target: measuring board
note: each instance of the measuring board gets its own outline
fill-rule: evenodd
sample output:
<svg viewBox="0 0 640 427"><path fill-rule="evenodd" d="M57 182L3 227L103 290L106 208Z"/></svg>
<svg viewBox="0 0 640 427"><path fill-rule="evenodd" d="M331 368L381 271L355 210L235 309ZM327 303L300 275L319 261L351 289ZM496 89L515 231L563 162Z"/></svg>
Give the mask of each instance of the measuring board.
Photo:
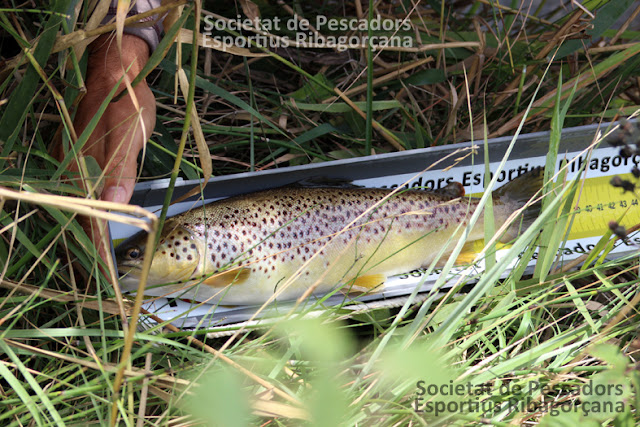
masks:
<svg viewBox="0 0 640 427"><path fill-rule="evenodd" d="M284 168L278 170L213 179L206 188L217 189L200 204L232 195L265 189L269 182L275 187L317 176L352 180L353 184L368 187L394 188L401 186L431 190L442 188L451 182L459 182L464 186L466 194L481 195L484 189L484 164L479 160L484 158L482 147L467 143L430 150L418 150L304 167ZM564 129L556 171L564 160L568 163L566 181L580 179L580 185L573 201L575 208L567 241L558 252L559 262L565 262L589 252L608 229L608 221L615 220L627 227L640 223L640 208L635 194L610 185L611 176L618 175L624 179L636 181L629 172L634 165L640 167L640 156L625 158L620 156L617 149L601 144L593 150L586 151L598 131L598 126ZM176 326L189 328L214 326L246 321L255 313L257 307L245 306L228 307L196 304L176 299L156 298L145 304L145 308L165 320L173 319ZM549 137L548 132L519 136L512 155L498 176L496 188L532 169L545 164ZM356 298L358 302L386 301L390 304L400 301L422 283L421 291L429 291L439 276L438 269L425 278L424 270L419 269L388 278L381 292ZM162 200L161 189L167 187L163 182L142 185L133 198L153 212L159 205L149 206L150 202ZM491 172L495 172L511 138L501 138L488 143ZM483 260L474 265L451 269L450 278L452 283L462 276L477 277L483 270ZM617 245L611 252L611 257L627 255L635 251L640 237L631 236L628 240ZM353 297L339 294L328 298L319 307L349 303ZM279 302L271 310L269 315L288 313L293 304ZM171 214L194 208L196 202L183 202L173 207ZM123 237L133 232L112 226L115 238ZM196 183L184 183L179 186L176 196L187 191ZM448 161L440 163L432 170L422 171L427 166L448 157ZM312 296L306 303L307 308L317 305L317 297ZM498 257L507 250L502 249L497 252ZM583 174L579 176L580 168L584 168Z"/></svg>

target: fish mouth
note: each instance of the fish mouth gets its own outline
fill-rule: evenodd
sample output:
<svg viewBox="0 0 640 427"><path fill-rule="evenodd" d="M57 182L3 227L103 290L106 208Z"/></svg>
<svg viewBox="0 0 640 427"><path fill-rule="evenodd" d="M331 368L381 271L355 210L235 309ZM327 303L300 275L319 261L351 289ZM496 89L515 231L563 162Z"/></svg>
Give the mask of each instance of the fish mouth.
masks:
<svg viewBox="0 0 640 427"><path fill-rule="evenodd" d="M117 268L118 276L121 278L125 276L129 276L133 275L137 272L141 271L142 269L139 265L127 263L128 262L123 262L125 263L118 263Z"/></svg>

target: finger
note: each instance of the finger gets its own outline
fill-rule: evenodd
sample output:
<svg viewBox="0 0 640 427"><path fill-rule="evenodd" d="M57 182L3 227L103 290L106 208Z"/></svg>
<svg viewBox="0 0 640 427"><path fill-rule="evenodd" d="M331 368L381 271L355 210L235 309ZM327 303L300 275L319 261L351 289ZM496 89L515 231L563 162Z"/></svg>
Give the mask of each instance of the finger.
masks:
<svg viewBox="0 0 640 427"><path fill-rule="evenodd" d="M111 256L111 241L107 221L97 219L93 217L80 216L78 220L88 237L93 241L96 248L98 250L99 260L103 260L105 264L106 264ZM109 277L108 270L102 267L102 266L99 262L98 267L106 277Z"/></svg>
<svg viewBox="0 0 640 427"><path fill-rule="evenodd" d="M125 117L121 124L113 130L104 147L104 157L108 159L105 168L105 188L102 199L124 203L129 201L134 188L137 171L137 156L144 145L155 125L155 99L149 89L145 85L136 90L142 109L141 113L137 112L130 100L125 97L113 106L118 108L121 116L128 113L130 117ZM119 119L114 115L114 120ZM116 105L124 102L124 105Z"/></svg>

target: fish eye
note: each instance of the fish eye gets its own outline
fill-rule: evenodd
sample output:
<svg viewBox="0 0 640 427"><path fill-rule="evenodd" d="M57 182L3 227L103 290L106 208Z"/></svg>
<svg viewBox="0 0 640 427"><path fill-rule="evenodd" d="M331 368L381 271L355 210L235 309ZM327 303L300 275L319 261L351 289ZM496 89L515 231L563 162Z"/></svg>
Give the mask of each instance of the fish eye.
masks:
<svg viewBox="0 0 640 427"><path fill-rule="evenodd" d="M126 254L129 259L136 259L140 257L141 253L140 249L136 247L135 247L128 249Z"/></svg>

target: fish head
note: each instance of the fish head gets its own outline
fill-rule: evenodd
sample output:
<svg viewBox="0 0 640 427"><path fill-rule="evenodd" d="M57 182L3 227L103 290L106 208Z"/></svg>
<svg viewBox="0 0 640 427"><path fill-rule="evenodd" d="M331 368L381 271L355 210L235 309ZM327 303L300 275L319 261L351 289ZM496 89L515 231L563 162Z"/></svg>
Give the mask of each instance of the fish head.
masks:
<svg viewBox="0 0 640 427"><path fill-rule="evenodd" d="M152 256L152 261L147 280L147 286L187 281L191 279L198 267L200 259L199 252L199 244L192 232L185 228L167 221L162 231L160 240L155 251L146 249L148 232L144 231L139 232L120 244L115 250L117 267L121 283L125 285L137 285L141 275L145 257Z"/></svg>

